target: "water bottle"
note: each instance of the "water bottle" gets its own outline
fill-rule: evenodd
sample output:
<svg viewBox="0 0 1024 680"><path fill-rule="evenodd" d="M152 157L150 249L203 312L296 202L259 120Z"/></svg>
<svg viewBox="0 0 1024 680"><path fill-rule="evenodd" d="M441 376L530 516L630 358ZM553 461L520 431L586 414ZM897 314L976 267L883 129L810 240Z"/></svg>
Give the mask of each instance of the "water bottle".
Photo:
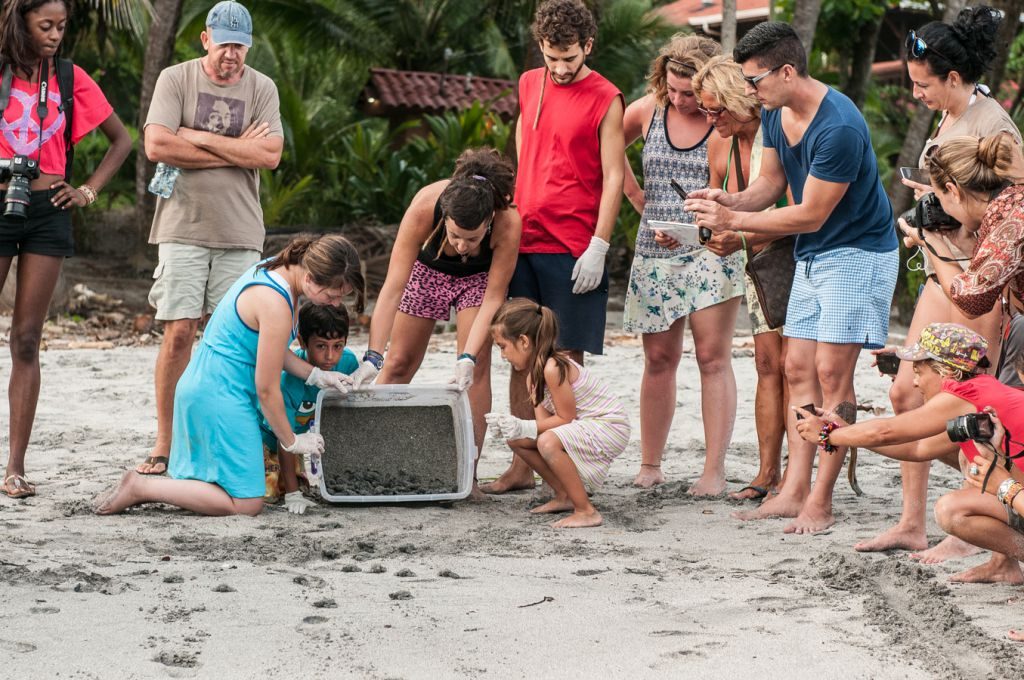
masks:
<svg viewBox="0 0 1024 680"><path fill-rule="evenodd" d="M149 192L165 199L170 198L176 181L182 170L178 168L161 162L157 164L155 172L148 187Z"/></svg>

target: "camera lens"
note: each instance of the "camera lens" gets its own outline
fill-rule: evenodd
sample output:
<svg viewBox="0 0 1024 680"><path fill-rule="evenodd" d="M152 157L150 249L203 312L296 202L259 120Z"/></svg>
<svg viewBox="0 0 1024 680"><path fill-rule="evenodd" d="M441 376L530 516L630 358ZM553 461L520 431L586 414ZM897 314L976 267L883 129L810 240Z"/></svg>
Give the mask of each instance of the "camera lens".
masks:
<svg viewBox="0 0 1024 680"><path fill-rule="evenodd" d="M26 219L31 196L30 181L26 175L16 174L12 176L8 186L5 198L4 216L9 218L18 219Z"/></svg>
<svg viewBox="0 0 1024 680"><path fill-rule="evenodd" d="M968 429L967 416L961 416L947 421L947 435L951 442L959 443L967 441L971 439L971 434Z"/></svg>

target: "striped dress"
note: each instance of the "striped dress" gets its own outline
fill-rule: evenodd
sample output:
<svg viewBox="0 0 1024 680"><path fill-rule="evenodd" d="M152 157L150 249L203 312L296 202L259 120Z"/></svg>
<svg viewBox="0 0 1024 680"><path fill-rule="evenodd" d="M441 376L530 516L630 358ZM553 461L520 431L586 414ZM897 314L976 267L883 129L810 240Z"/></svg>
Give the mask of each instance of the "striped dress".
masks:
<svg viewBox="0 0 1024 680"><path fill-rule="evenodd" d="M560 441L576 468L581 479L590 491L599 488L606 479L612 461L623 453L629 441L631 429L628 417L620 399L583 366L572 362L580 373L571 386L576 403L576 420L550 430ZM551 413L557 415L549 390L546 386L541 406Z"/></svg>

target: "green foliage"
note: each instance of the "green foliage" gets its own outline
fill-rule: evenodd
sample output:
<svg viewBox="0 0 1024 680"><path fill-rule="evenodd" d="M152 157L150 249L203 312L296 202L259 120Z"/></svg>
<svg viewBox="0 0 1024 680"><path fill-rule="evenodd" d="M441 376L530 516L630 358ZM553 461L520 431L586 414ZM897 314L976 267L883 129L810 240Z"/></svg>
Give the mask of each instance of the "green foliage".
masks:
<svg viewBox="0 0 1024 680"><path fill-rule="evenodd" d="M594 53L591 62L592 67L620 88L628 102L642 96L650 63L661 47L677 29L668 24L658 15L651 13L651 0L601 0L599 10L600 20Z"/></svg>

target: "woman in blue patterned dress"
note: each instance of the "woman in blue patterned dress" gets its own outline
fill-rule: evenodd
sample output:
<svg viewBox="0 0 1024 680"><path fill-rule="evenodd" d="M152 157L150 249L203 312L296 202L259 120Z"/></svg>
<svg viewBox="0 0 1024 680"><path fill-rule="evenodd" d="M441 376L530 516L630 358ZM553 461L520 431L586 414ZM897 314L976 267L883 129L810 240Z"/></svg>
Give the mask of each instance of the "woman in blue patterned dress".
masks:
<svg viewBox="0 0 1024 680"><path fill-rule="evenodd" d="M287 350L295 334L298 297L303 296L315 304L340 305L344 296L356 291L358 311L362 311L364 283L356 250L345 238L334 235L295 238L280 254L253 266L231 287L209 321L198 348L178 384L175 395L170 478L141 475L133 470L126 472L118 486L96 503L97 514L115 514L140 503L163 502L206 515L258 514L262 510L265 485L259 406L285 451L298 454L322 452L324 443L318 433L294 434L287 417L280 389L281 369L318 387L346 391L351 382L348 376L315 368Z"/></svg>
<svg viewBox="0 0 1024 680"><path fill-rule="evenodd" d="M713 128L697 109L699 102L693 93L692 78L708 59L720 53L720 46L710 39L678 34L664 47L652 65L647 94L626 109L624 125L627 146L643 136L644 185L641 189L631 171L627 171L624 190L629 201L642 214L626 300L624 319L625 330L642 333L645 363L641 392L641 468L633 484L647 488L664 482L661 463L676 404L676 372L681 356L685 324L689 317L700 375L706 455L703 474L690 488L691 495L716 496L725 490L724 457L732 432L736 407L736 385L731 363L731 347L737 313L744 290L742 253L720 258L704 248L678 247L678 243L649 227L649 220L692 222L692 215L682 210L682 199L668 183L673 178L688 192L709 186L707 142Z"/></svg>

